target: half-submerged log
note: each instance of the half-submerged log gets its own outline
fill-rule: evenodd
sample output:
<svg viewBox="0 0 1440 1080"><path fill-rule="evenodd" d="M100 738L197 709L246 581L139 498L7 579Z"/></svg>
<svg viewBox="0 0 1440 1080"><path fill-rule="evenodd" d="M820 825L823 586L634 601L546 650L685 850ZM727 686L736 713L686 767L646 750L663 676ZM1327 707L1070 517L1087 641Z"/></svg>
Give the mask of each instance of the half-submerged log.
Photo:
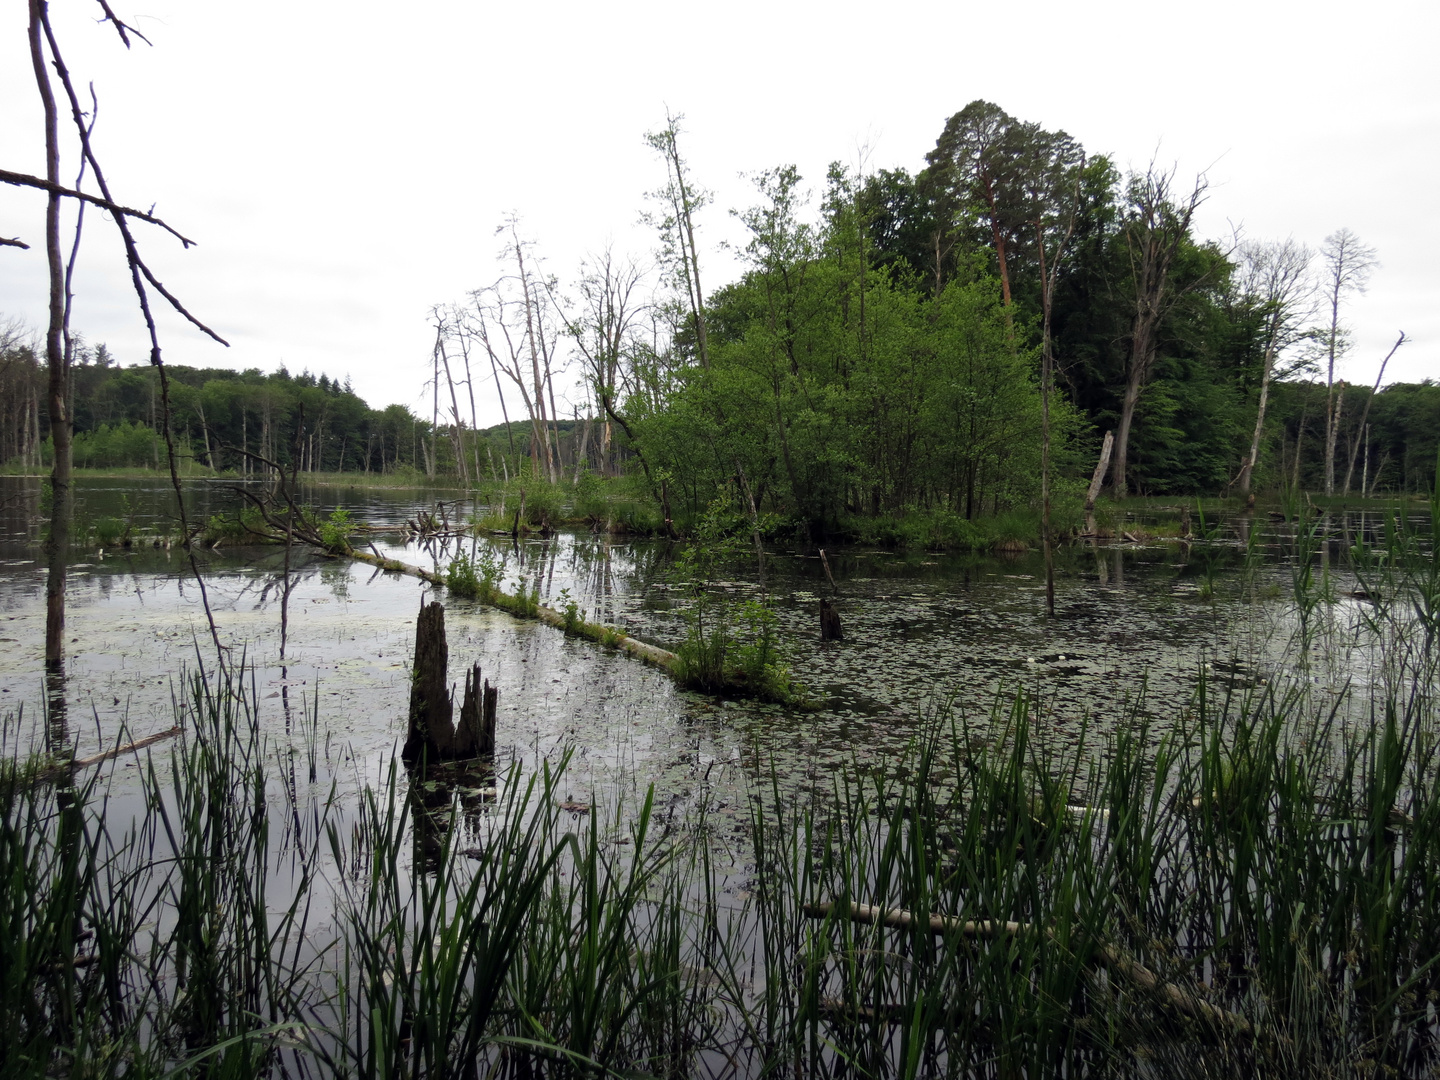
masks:
<svg viewBox="0 0 1440 1080"><path fill-rule="evenodd" d="M843 632L838 612L828 600L820 599L820 628L822 641L843 640Z"/></svg>
<svg viewBox="0 0 1440 1080"><path fill-rule="evenodd" d="M468 760L493 753L498 690L482 680L479 664L467 670L458 726L454 721L454 702L447 682L448 654L443 605L437 601L422 605L418 619L407 737L401 756L408 763Z"/></svg>

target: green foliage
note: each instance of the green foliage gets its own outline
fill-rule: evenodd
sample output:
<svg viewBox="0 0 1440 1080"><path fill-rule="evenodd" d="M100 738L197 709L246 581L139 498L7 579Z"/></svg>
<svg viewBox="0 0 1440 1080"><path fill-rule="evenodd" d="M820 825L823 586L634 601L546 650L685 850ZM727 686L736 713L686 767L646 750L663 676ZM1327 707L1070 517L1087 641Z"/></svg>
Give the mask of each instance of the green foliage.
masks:
<svg viewBox="0 0 1440 1080"><path fill-rule="evenodd" d="M711 693L739 693L785 704L797 704L803 699L800 688L792 681L779 643L774 613L761 601L749 600L738 605L714 583L718 568L744 551L748 525L727 499L717 499L696 523L689 542L677 557L674 574L689 590L690 603L685 612L686 633L676 650L675 676L681 685Z"/></svg>
<svg viewBox="0 0 1440 1080"><path fill-rule="evenodd" d="M564 629L567 634L576 634L585 624L585 612L579 607L578 603L571 595L570 591L567 587L562 589L558 597L559 607L564 623Z"/></svg>
<svg viewBox="0 0 1440 1080"><path fill-rule="evenodd" d="M211 515L200 535L203 543L212 544L222 540L231 543L270 543L282 540L284 536L277 536L269 527L260 511L253 506L245 505L233 517L222 514Z"/></svg>
<svg viewBox="0 0 1440 1080"><path fill-rule="evenodd" d="M336 554L348 554L350 550L349 538L353 531L354 525L349 511L344 509L336 509L329 515L327 520L319 524L317 532L326 550Z"/></svg>
<svg viewBox="0 0 1440 1080"><path fill-rule="evenodd" d="M457 595L474 599L482 597L482 586L475 564L466 554L460 553L453 557L446 569L445 582L447 589Z"/></svg>
<svg viewBox="0 0 1440 1080"><path fill-rule="evenodd" d="M75 466L84 468L151 467L164 460L166 452L157 433L140 422L127 420L112 424L102 424L92 431L77 432L72 442L72 459Z"/></svg>

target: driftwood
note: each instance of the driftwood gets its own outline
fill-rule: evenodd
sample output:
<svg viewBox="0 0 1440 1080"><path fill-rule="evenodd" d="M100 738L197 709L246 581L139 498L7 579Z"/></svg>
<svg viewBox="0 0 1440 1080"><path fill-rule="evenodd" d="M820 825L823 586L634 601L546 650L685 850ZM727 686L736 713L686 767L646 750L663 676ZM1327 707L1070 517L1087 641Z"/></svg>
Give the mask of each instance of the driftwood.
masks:
<svg viewBox="0 0 1440 1080"><path fill-rule="evenodd" d="M108 751L84 758L75 759L68 763L71 769L86 768L146 747L181 733L182 729L178 725L173 727Z"/></svg>
<svg viewBox="0 0 1440 1080"><path fill-rule="evenodd" d="M918 915L904 909L890 909L864 904L843 905L826 902L805 905L804 912L808 918L823 919L833 916L862 924L877 924L903 929L924 926L935 936L959 933L963 936L990 939L1040 932L1054 940L1053 930L1015 921L966 920L940 915ZM1254 1026L1244 1017L1209 1003L1186 989L1163 981L1147 968L1114 946L1102 941L1095 945L1091 959L1139 989L1155 996L1168 1006L1193 1018L1249 1036L1255 1035Z"/></svg>
<svg viewBox="0 0 1440 1080"><path fill-rule="evenodd" d="M622 634L616 630L613 647L626 654L672 673L677 662L676 654L664 649ZM413 576L436 586L446 586L446 580L443 575L399 560L383 558L356 550L349 550L345 556L385 570ZM560 612L543 605L535 609L535 618L542 623L561 629L567 629L566 617ZM500 602L490 605L506 611L513 610ZM604 629L586 624L597 635ZM515 597L504 597L513 605Z"/></svg>
<svg viewBox="0 0 1440 1080"><path fill-rule="evenodd" d="M445 633L443 605L437 601L422 605L418 619L407 736L401 755L407 763L469 760L493 753L495 720L499 692L482 679L479 665L473 665L466 674L464 695L458 725L454 720L454 702L448 686L448 646Z"/></svg>
<svg viewBox="0 0 1440 1080"><path fill-rule="evenodd" d="M822 641L843 640L843 630L837 609L828 601L822 598L820 602L820 632Z"/></svg>

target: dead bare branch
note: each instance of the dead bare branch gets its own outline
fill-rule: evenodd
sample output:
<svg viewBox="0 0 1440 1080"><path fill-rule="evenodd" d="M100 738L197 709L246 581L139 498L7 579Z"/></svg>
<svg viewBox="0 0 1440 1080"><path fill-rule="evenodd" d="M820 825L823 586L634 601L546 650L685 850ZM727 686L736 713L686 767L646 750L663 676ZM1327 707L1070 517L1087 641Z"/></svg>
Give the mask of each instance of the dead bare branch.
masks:
<svg viewBox="0 0 1440 1080"><path fill-rule="evenodd" d="M196 242L186 237L161 219L149 213L114 203L107 197L103 198L60 185L32 175L0 169L0 182L16 186L31 187L64 197L74 198L99 207L117 215L136 219L159 227L175 236L186 248L195 246Z"/></svg>

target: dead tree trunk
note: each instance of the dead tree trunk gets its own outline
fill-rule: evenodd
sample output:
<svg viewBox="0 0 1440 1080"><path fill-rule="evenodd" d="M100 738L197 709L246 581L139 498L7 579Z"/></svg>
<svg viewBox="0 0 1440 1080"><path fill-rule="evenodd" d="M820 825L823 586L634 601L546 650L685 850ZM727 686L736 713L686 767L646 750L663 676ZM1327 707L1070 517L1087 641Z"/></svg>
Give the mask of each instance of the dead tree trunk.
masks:
<svg viewBox="0 0 1440 1080"><path fill-rule="evenodd" d="M1094 507L1103 485L1110 461L1114 442L1114 432L1107 431L1104 438L1099 459L1087 492L1084 508L1086 515L1086 531L1091 534L1096 533L1096 525L1094 517Z"/></svg>
<svg viewBox="0 0 1440 1080"><path fill-rule="evenodd" d="M470 758L493 755L498 691L486 681L482 683L480 666L476 664L467 672L459 723L455 733L455 745L458 757Z"/></svg>
<svg viewBox="0 0 1440 1080"><path fill-rule="evenodd" d="M444 607L437 600L422 606L418 617L409 708L408 734L402 753L403 760L410 764L427 757L432 761L439 759L437 733L443 733L448 743L453 727L453 705L447 685L448 647L444 624Z"/></svg>
<svg viewBox="0 0 1440 1080"><path fill-rule="evenodd" d="M1342 492L1342 496L1348 496L1353 476L1358 447L1364 441L1368 458L1368 437L1366 433L1371 405L1379 392L1384 373L1389 361L1406 340L1405 332L1401 331L1395 344L1380 365L1372 392L1365 402L1357 428L1358 438L1351 446ZM1364 495L1364 482L1362 477L1361 494Z"/></svg>
<svg viewBox="0 0 1440 1080"><path fill-rule="evenodd" d="M832 604L826 599L820 599L820 628L822 641L843 640L844 636L838 612Z"/></svg>
<svg viewBox="0 0 1440 1080"><path fill-rule="evenodd" d="M467 669L458 725L454 721L454 704L447 678L448 654L443 605L436 601L422 606L418 619L407 737L401 757L408 764L467 760L494 754L498 690L482 679L479 664Z"/></svg>

